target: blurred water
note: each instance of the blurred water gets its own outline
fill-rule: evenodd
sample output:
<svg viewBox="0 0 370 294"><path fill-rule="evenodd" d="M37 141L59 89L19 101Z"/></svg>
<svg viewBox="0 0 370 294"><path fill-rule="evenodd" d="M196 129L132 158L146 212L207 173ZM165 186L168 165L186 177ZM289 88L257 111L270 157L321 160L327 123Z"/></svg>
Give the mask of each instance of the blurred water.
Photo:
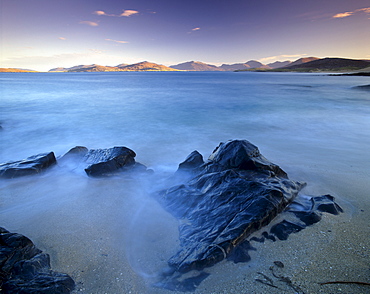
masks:
<svg viewBox="0 0 370 294"><path fill-rule="evenodd" d="M245 138L256 144L294 149L303 145L314 147L346 149L354 148L361 153L370 141L370 106L369 92L352 89L352 87L369 83L368 77L321 76L312 74L256 73L147 73L115 73L1 74L1 124L4 130L1 134L0 161L16 160L33 154L51 150L60 155L76 145L84 145L90 148L101 148L122 145L132 148L143 162L148 165L171 164L175 165L195 148L208 153L221 141L236 138Z"/></svg>
<svg viewBox="0 0 370 294"><path fill-rule="evenodd" d="M77 145L97 149L123 145L137 152L137 160L158 172L173 172L184 158L194 150L200 151L206 158L219 143L231 139L246 139L257 145L263 155L286 170L292 179L308 181L311 193L331 193L340 198L355 204L357 195L350 193L350 185L369 187L370 105L369 91L354 89L355 86L369 84L368 77L329 76L310 74L272 73L142 72L138 73L36 73L0 74L0 162L22 159L43 152L54 151L58 157ZM54 169L40 177L27 177L9 181L0 181L0 226L26 234L51 254L55 265L66 272L69 266L68 259L74 260L77 269L92 263L91 254L103 253L99 258L106 258L106 251L115 252L125 244L127 260L120 256L100 270L100 274L115 272L111 265L116 262L129 263L134 270L145 276L152 276L166 261L176 248L177 240L176 222L147 197L147 192L158 188L145 180L90 179L82 173L76 174ZM98 294L102 281L86 274L86 278ZM81 241L80 248L60 241L66 238L71 242ZM95 247L91 244L104 239L110 241ZM102 260L96 260L97 267L102 266ZM139 282L131 280L125 284L132 285ZM83 256L75 257L76 251Z"/></svg>

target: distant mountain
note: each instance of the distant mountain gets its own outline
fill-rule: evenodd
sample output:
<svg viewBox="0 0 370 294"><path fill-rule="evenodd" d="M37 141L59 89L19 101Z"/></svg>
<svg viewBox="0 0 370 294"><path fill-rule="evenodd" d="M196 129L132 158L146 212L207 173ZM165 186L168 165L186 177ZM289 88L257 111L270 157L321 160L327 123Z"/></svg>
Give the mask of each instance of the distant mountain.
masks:
<svg viewBox="0 0 370 294"><path fill-rule="evenodd" d="M130 71L176 71L174 69L161 65L145 61L131 65L127 64L120 64L116 66L104 66L95 64L89 65L80 65L68 68L59 67L49 70L49 72L107 72Z"/></svg>
<svg viewBox="0 0 370 294"><path fill-rule="evenodd" d="M288 65L287 66L289 67L303 64L309 62L317 60L319 60L319 58L315 57L308 57L304 58L301 58L293 62Z"/></svg>
<svg viewBox="0 0 370 294"><path fill-rule="evenodd" d="M238 63L234 64L222 64L219 68L225 71L229 71L242 70L248 69L251 67L248 64L244 63Z"/></svg>
<svg viewBox="0 0 370 294"><path fill-rule="evenodd" d="M54 68L49 70L49 72L62 72L75 71L81 69L85 69L92 68L98 65L96 64L92 64L90 65L79 65L67 68L63 67Z"/></svg>
<svg viewBox="0 0 370 294"><path fill-rule="evenodd" d="M197 61L191 61L175 65L169 66L172 68L180 70L189 71L228 71L243 70L255 68L269 68L267 69L271 68L257 61L252 60L245 63L225 64L220 65L222 66L217 66Z"/></svg>
<svg viewBox="0 0 370 294"><path fill-rule="evenodd" d="M191 62L187 62L175 65L171 65L170 68L187 71L220 71L221 69L214 65L212 65L197 61L189 61Z"/></svg>
<svg viewBox="0 0 370 294"><path fill-rule="evenodd" d="M70 68L72 69L68 69L67 72L107 72L116 71L120 71L120 69L119 68L106 66L96 65L95 64L91 66L85 66L79 67L81 66Z"/></svg>
<svg viewBox="0 0 370 294"><path fill-rule="evenodd" d="M266 65L254 60L251 60L245 63L249 66L251 67L249 68L265 68L269 69L270 68Z"/></svg>
<svg viewBox="0 0 370 294"><path fill-rule="evenodd" d="M229 71L244 70L256 68L264 68L269 69L271 68L267 65L266 65L254 60L252 60L245 63L227 64L222 64L219 68L225 71Z"/></svg>
<svg viewBox="0 0 370 294"><path fill-rule="evenodd" d="M121 67L120 68L121 71L175 71L177 70L166 66L148 62L146 61L143 62L137 63L136 64L128 65Z"/></svg>
<svg viewBox="0 0 370 294"><path fill-rule="evenodd" d="M33 70L28 69L24 69L10 68L0 68L0 72L11 72L15 73L28 72L38 72Z"/></svg>
<svg viewBox="0 0 370 294"><path fill-rule="evenodd" d="M68 69L63 67L58 67L56 68L51 69L47 72L63 72L68 71Z"/></svg>
<svg viewBox="0 0 370 294"><path fill-rule="evenodd" d="M308 57L298 59L294 62L288 61L277 61L266 65L254 59L244 63L226 64L218 66L198 61L191 61L182 63L168 67L166 66L146 61L133 64L128 64L122 63L115 66L104 66L96 64L86 65L79 65L67 68L61 67L50 69L49 72L109 72L132 71L176 71L180 70L185 71L270 71L279 72L283 71L288 72L319 72L323 71L340 72L354 72L358 71L365 72L369 72L370 66L370 60L363 60L340 58L325 58L321 59L316 57ZM0 68L0 72L38 72L33 70L14 68Z"/></svg>
<svg viewBox="0 0 370 294"><path fill-rule="evenodd" d="M283 67L288 66L293 63L292 62L288 60L286 61L278 61L271 63L270 63L266 65L272 69L275 69Z"/></svg>
<svg viewBox="0 0 370 294"><path fill-rule="evenodd" d="M340 58L325 58L321 59L317 59L307 62L299 64L292 64L286 67L282 68L282 69L290 71L345 71L358 70L363 69L370 66L370 60L360 60Z"/></svg>
<svg viewBox="0 0 370 294"><path fill-rule="evenodd" d="M115 67L122 68L126 66L130 64L123 63L118 65Z"/></svg>

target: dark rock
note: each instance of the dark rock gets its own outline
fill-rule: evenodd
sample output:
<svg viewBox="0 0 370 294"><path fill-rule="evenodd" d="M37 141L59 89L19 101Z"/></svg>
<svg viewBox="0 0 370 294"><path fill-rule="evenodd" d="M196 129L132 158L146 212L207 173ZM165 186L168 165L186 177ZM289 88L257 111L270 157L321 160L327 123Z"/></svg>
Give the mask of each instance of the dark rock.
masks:
<svg viewBox="0 0 370 294"><path fill-rule="evenodd" d="M203 157L198 151L193 151L185 160L185 161L179 164L179 171L191 171L189 172L195 171L199 168L204 164Z"/></svg>
<svg viewBox="0 0 370 294"><path fill-rule="evenodd" d="M277 176L287 178L287 174L278 166L274 164L269 161L261 154L256 146L247 141L233 140L225 143L221 143L213 152L209 158L210 165L215 166L219 166L220 170L235 169L239 169L243 170L263 172L264 170L272 172L271 176Z"/></svg>
<svg viewBox="0 0 370 294"><path fill-rule="evenodd" d="M283 212L282 216L290 221L285 220L273 226L270 231L270 234L275 235L278 239L283 240L287 240L289 235L300 231L308 226L312 225L320 221L322 217L322 212L331 213L329 214L337 215L343 211L341 207L336 203L334 197L330 195L322 195L324 196L302 197L298 197L287 207L286 211Z"/></svg>
<svg viewBox="0 0 370 294"><path fill-rule="evenodd" d="M334 197L330 195L325 195L321 196L313 197L311 198L312 204L312 210L317 210L322 212L326 212L334 215L338 215L339 213L343 212L343 210L335 201Z"/></svg>
<svg viewBox="0 0 370 294"><path fill-rule="evenodd" d="M159 193L159 200L167 210L180 220L180 249L169 261L169 265L179 272L185 272L195 269L202 269L207 266L211 266L229 256L233 249L245 240L250 234L266 225L292 201L305 184L289 180L286 173L278 166L270 162L260 154L257 147L247 141L235 140L220 144L209 158L208 162L201 166L198 173L186 183L175 186Z"/></svg>
<svg viewBox="0 0 370 294"><path fill-rule="evenodd" d="M272 227L270 232L276 236L279 240L287 240L289 235L292 233L298 232L305 228L305 227L285 220L277 224Z"/></svg>
<svg viewBox="0 0 370 294"><path fill-rule="evenodd" d="M107 149L93 149L88 151L83 160L89 165L85 168L85 172L90 176L95 177L104 176L108 176L113 174L125 168L133 167L135 165L135 161L134 157L136 156L135 152L130 149L126 147L115 147Z"/></svg>
<svg viewBox="0 0 370 294"><path fill-rule="evenodd" d="M256 250L250 243L250 242L246 240L233 249L227 257L227 259L234 262L235 263L243 262L247 262L251 260L249 253L250 250Z"/></svg>
<svg viewBox="0 0 370 294"><path fill-rule="evenodd" d="M276 240L275 236L274 236L270 234L269 235L266 231L262 233L262 235L265 239L270 240L274 242L276 241Z"/></svg>
<svg viewBox="0 0 370 294"><path fill-rule="evenodd" d="M27 158L23 160L12 162L0 164L0 177L7 178L12 178L24 176L28 175L37 174L56 163L56 159L53 151L48 153L44 153L32 156Z"/></svg>
<svg viewBox="0 0 370 294"><path fill-rule="evenodd" d="M75 284L71 277L65 274L52 271L50 267L50 257L34 246L31 240L24 236L16 233L11 233L3 228L0 228L0 287L3 293L13 294L18 293L60 294L69 293L74 289Z"/></svg>
<svg viewBox="0 0 370 294"><path fill-rule="evenodd" d="M83 146L75 146L66 153L63 157L78 156L85 156L88 152L88 148L87 148Z"/></svg>

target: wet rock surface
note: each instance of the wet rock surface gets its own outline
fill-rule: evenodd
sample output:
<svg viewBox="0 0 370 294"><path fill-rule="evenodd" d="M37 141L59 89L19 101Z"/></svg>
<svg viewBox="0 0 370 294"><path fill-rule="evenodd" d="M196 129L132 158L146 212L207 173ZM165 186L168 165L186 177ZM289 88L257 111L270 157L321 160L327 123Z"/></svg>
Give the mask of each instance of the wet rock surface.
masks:
<svg viewBox="0 0 370 294"><path fill-rule="evenodd" d="M259 230L270 223L277 215L287 209L288 205L292 203L300 191L306 184L302 182L292 181L280 167L270 162L261 154L256 146L245 140L233 140L219 145L213 152L206 163L200 164L200 155L196 152L191 153L184 162L180 164L178 172L190 171L190 176L182 183L175 185L170 188L159 192L156 196L159 202L172 214L179 220L180 247L177 253L170 258L168 262L169 267L156 285L173 290L189 291L189 283L184 278L190 271L195 275L191 278L198 281L205 277L203 269L212 265L226 258L235 262L245 262L249 260L248 250L255 250L248 240L251 234ZM321 196L314 200L311 198L296 202L290 212L294 216L297 223L282 223L278 225L269 233L265 232L260 238L253 237L263 243L265 239L276 240L285 240L290 233L296 232L320 220L320 215L316 211L341 210L335 203L331 196L326 197Z"/></svg>
<svg viewBox="0 0 370 294"><path fill-rule="evenodd" d="M122 172L133 171L146 172L147 168L142 164L135 161L136 155L134 151L126 147L121 146L103 149L89 149L83 146L76 146L70 150L57 161L61 163L69 165L70 169L83 169L89 177L103 177L112 176Z"/></svg>
<svg viewBox="0 0 370 294"><path fill-rule="evenodd" d="M35 246L30 239L22 235L10 232L3 228L0 228L0 285L1 293L13 294L18 293L62 294L69 293L74 289L75 284L71 277L66 274L56 272L51 270L50 265L50 260L49 255L44 253Z"/></svg>
<svg viewBox="0 0 370 294"><path fill-rule="evenodd" d="M43 171L56 163L56 159L53 151L48 153L44 153L32 156L22 160L11 162L0 164L0 178L13 178L41 173Z"/></svg>
<svg viewBox="0 0 370 294"><path fill-rule="evenodd" d="M135 152L130 149L126 147L112 147L114 148L102 149L92 149L87 152L83 159L88 165L85 169L86 174L94 177L99 176L108 176L124 168L133 167L135 164Z"/></svg>
<svg viewBox="0 0 370 294"><path fill-rule="evenodd" d="M68 151L67 153L57 159L56 158L53 152L38 154L22 160L0 164L0 178L5 178L9 179L24 176L38 174L50 167L57 164L71 170L81 169L85 171L88 176L93 177L104 177L116 175L121 172L130 171L147 172L147 168L142 164L135 161L136 152L126 147L115 147L103 149L89 149L83 146L76 146Z"/></svg>

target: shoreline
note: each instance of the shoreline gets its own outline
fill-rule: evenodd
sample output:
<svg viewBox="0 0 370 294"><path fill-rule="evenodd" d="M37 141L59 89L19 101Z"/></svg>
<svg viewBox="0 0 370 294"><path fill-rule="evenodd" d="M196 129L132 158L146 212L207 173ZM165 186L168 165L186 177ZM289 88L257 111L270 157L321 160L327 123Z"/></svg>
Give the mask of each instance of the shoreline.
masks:
<svg viewBox="0 0 370 294"><path fill-rule="evenodd" d="M20 226L17 232L26 235L42 250L51 256L51 265L53 270L69 274L75 281L77 286L73 293L148 293L152 294L169 293L184 293L151 287L154 280L149 277L165 266L168 258L177 247L177 221L162 211L150 200L145 205L137 203L137 197L142 200L145 193L138 196L137 181L126 180L124 186L132 192L132 196L122 198L120 194L122 190L122 179L114 179L99 181L69 175L58 184L70 183L76 186L76 191L89 189L84 197L75 196L67 201L59 199L53 208L30 217L32 228L19 223L2 220L2 226L14 230L13 226ZM339 186L334 179L328 176L319 183L310 184L303 192L309 194L316 193L318 188L324 186L335 193L342 190L342 195L335 195L338 202L344 210L342 214L335 216L324 213L321 221L297 233L291 234L286 241L279 241L274 242L267 240L263 243L251 242L256 251L250 251L251 261L235 264L229 261L223 261L205 270L209 275L193 293L243 293L246 289L251 293L263 293L274 291L273 293L292 293L292 287L274 277L270 269L277 260L285 265L278 273L289 278L291 282L305 293L365 293L367 286L348 284L321 285L318 283L334 281L347 281L368 282L370 248L362 230L369 228L370 204L366 202L367 187L356 186L356 190L350 189L343 180ZM151 216L152 224L129 224L126 220L139 219L143 216ZM273 288L256 280L263 280L267 275L277 288ZM53 188L44 181L49 179L40 177L38 181L49 186L47 191ZM20 187L13 190L15 196L23 191ZM80 214L80 209L89 209L88 213ZM133 261L126 258L134 253ZM26 185L33 185L31 177ZM125 251L127 246L131 246L131 251ZM71 221L62 223L63 218ZM41 198L39 205L46 200ZM48 200L52 203L57 198ZM350 198L349 191L354 195Z"/></svg>

